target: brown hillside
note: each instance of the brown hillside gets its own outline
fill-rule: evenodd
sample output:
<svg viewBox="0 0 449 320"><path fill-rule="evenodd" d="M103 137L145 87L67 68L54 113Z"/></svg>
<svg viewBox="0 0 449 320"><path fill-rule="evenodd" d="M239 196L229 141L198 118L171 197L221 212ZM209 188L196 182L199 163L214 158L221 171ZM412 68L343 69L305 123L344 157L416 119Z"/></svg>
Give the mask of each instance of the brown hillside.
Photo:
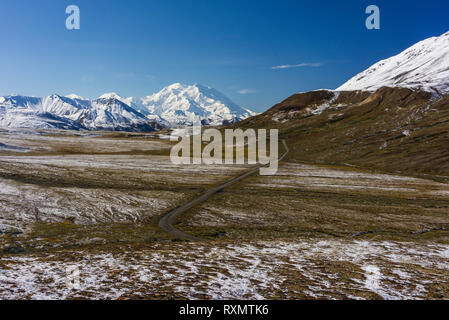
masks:
<svg viewBox="0 0 449 320"><path fill-rule="evenodd" d="M435 97L429 93L402 88L393 88L383 87L374 92L350 91L338 93L323 90L297 94L276 105L263 114L250 118L232 126L244 128L278 128L282 137L287 140L291 149L290 160L329 164L352 165L392 171L406 171L410 173L427 173L435 175L449 175L449 96Z"/></svg>

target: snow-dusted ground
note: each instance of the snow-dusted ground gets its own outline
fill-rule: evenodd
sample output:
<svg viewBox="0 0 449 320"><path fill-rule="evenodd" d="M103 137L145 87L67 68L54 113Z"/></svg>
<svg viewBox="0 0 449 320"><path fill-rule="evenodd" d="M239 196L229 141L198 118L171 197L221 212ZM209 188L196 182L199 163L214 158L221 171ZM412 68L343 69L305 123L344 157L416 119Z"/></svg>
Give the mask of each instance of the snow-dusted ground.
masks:
<svg viewBox="0 0 449 320"><path fill-rule="evenodd" d="M334 95L328 102L321 105L315 107L314 110L307 110L312 113L310 114L317 115L318 115L322 113L327 109L337 100L340 95L340 92L333 92Z"/></svg>
<svg viewBox="0 0 449 320"><path fill-rule="evenodd" d="M228 237L239 239L247 237L255 237L254 233L263 236L282 236L295 238L299 235L332 236L369 238L372 233L385 240L393 238L408 239L419 242L426 238L438 239L447 242L449 220L448 209L449 184L428 179L388 174L373 173L353 168L341 168L284 162L280 164L277 176L252 176L237 185L197 207L186 223L192 231L198 228L212 228L219 230L225 230Z"/></svg>
<svg viewBox="0 0 449 320"><path fill-rule="evenodd" d="M302 228L313 231L317 225L326 232L336 225L348 240L329 236L311 239L299 234L290 235L289 240L246 240L203 243L185 243L154 241L116 243L92 234L87 234L70 249L58 244L59 239L48 240L52 248L45 247L44 235L31 253L10 255L0 247L0 299L60 299L83 298L96 299L139 298L292 299L296 298L361 299L394 299L417 298L449 299L449 246L421 239L415 242L396 242L386 239L376 240L377 233L363 237L366 241L356 241L351 235L376 225L390 227L395 232L408 233L447 225L444 202L449 193L448 185L424 179L282 162L276 177L254 176L210 201L191 218L192 226L227 226L230 221L249 228L253 225L286 226L292 223L303 223ZM221 182L243 170L246 166L175 166L166 156L133 154L132 150L158 150L168 142L139 139L118 139L103 137L46 136L24 132L13 133L0 132L0 143L32 149L30 155L0 151L0 172L3 177L13 174L10 179L0 178L0 242L9 237L4 231L25 230L35 222L74 222L80 224L127 222L141 222L178 204L198 190ZM370 203L350 205L336 200L359 194L367 201L371 195L380 195L387 199L393 193L400 199L408 199L403 208L397 204L378 204L374 213L368 210ZM67 270L74 267L80 271L80 289L67 287ZM419 207L412 201L417 198L438 200L429 208ZM63 154L60 150L77 147L96 154ZM295 189L316 195L338 194L334 197L303 198ZM25 241L19 234L8 245ZM104 154L123 150L130 154ZM63 245L74 245L69 238ZM84 182L92 182L88 187L82 187Z"/></svg>
<svg viewBox="0 0 449 320"><path fill-rule="evenodd" d="M411 177L388 174L377 174L358 171L348 171L331 168L292 163L285 163L280 166L276 177L260 177L254 182L250 184L252 186L266 188L286 188L284 189L305 188L311 190L321 190L325 189L334 190L342 190L364 192L372 193L373 192L385 193L396 192L407 194L424 194L438 196L446 195L449 191L449 184L440 183L430 180Z"/></svg>
<svg viewBox="0 0 449 320"><path fill-rule="evenodd" d="M50 131L16 130L12 129L4 132L0 132L0 143L26 149L37 151L52 152L59 151L62 147L66 150L78 151L84 153L101 153L124 152L130 152L134 150L147 151L159 150L168 146L166 141L135 139L116 139L108 137L101 137L101 134L94 134L90 133L69 131L65 132L61 131ZM16 150L8 150L2 150L13 152Z"/></svg>
<svg viewBox="0 0 449 320"><path fill-rule="evenodd" d="M31 149L18 146L11 145L5 144L0 142L0 151L4 151L19 152L24 152L31 151L29 150Z"/></svg>
<svg viewBox="0 0 449 320"><path fill-rule="evenodd" d="M273 241L236 244L157 244L143 250L126 249L113 253L90 252L78 251L68 255L56 252L50 255L8 256L2 258L0 264L0 299L63 299L78 298L101 299L134 298L180 298L199 299L203 298L224 299L320 298L339 299L343 298L360 299L400 299L449 298L449 249L447 245L334 240L329 241L298 240L294 242ZM80 272L79 278L75 278L72 271L74 267ZM75 279L79 279L79 287L74 287ZM67 286L67 280L71 281L72 285Z"/></svg>
<svg viewBox="0 0 449 320"><path fill-rule="evenodd" d="M37 222L42 223L62 222L71 221L78 224L108 223L115 222L140 222L150 217L161 213L168 208L183 200L185 196L180 192L160 191L115 190L94 188L78 188L42 187L30 184L16 183L8 180L0 179L0 231L20 230Z"/></svg>
<svg viewBox="0 0 449 320"><path fill-rule="evenodd" d="M168 156L148 155L134 155L135 152L155 151L170 147L167 141L148 139L144 136L131 139L115 138L108 136L100 136L83 133L79 136L74 136L75 132L38 132L26 130L0 132L0 231L23 229L37 222L60 222L69 221L82 224L117 222L139 222L159 214L183 201L191 193L223 180L243 170L246 166L209 166L201 165L181 166L172 164ZM21 152L12 149L2 150L1 146L16 146ZM21 151L27 148L37 153L28 154ZM126 153L116 155L109 153Z"/></svg>
<svg viewBox="0 0 449 320"><path fill-rule="evenodd" d="M241 165L184 165L180 166L172 163L169 157L165 156L149 156L111 155L66 155L62 156L39 156L35 157L31 156L26 157L8 156L0 156L0 162L21 165L40 165L49 167L54 166L76 168L107 169L138 170L143 172L192 173L204 173L204 178L207 178L207 175L221 175L236 174L248 166Z"/></svg>
<svg viewBox="0 0 449 320"><path fill-rule="evenodd" d="M197 166L180 167L172 164L167 157L153 156L140 156L72 155L66 156L17 157L0 157L0 172L10 173L14 171L23 174L33 173L53 180L74 178L74 186L42 185L9 180L0 178L0 230L13 226L20 229L35 222L49 222L72 221L83 224L126 221L131 222L141 221L149 217L159 214L183 201L190 188L205 187L210 184L226 179L226 176L236 174L242 167ZM108 187L83 188L76 186L78 181L85 179L97 180L106 179ZM114 189L114 181L127 187L123 189ZM133 190L133 184L138 188L146 185L146 190ZM152 185L156 186L151 190Z"/></svg>

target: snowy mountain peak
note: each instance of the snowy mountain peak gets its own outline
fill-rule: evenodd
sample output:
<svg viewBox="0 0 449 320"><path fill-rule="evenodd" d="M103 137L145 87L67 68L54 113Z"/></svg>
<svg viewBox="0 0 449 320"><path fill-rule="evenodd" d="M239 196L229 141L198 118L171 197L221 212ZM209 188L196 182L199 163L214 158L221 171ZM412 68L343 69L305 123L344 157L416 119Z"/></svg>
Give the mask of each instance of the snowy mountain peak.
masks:
<svg viewBox="0 0 449 320"><path fill-rule="evenodd" d="M122 99L122 97L116 93L114 92L109 92L111 93L106 93L100 96L98 99L115 99L121 101Z"/></svg>
<svg viewBox="0 0 449 320"><path fill-rule="evenodd" d="M242 108L236 104L219 91L209 87L197 84L193 85L187 85L175 83L164 88L159 92L141 99L141 105L147 109L149 113L154 114L165 120L172 126L177 126L191 124L199 120L210 125L220 125L239 121L255 114L247 109Z"/></svg>
<svg viewBox="0 0 449 320"><path fill-rule="evenodd" d="M173 83L173 84L166 87L164 89L170 90L175 89L181 89L185 87L185 86L180 83Z"/></svg>
<svg viewBox="0 0 449 320"><path fill-rule="evenodd" d="M46 97L47 99L58 100L71 99L69 98L68 98L61 96L57 94L51 94L50 96Z"/></svg>
<svg viewBox="0 0 449 320"><path fill-rule="evenodd" d="M362 90L372 91L376 90L382 86L397 87L418 88L427 91L443 94L449 93L449 32L438 37L434 37L421 41L397 55L388 59L380 61L361 73L357 75L335 90L341 91Z"/></svg>
<svg viewBox="0 0 449 320"><path fill-rule="evenodd" d="M70 94L64 97L74 100L88 100L78 95L74 94Z"/></svg>

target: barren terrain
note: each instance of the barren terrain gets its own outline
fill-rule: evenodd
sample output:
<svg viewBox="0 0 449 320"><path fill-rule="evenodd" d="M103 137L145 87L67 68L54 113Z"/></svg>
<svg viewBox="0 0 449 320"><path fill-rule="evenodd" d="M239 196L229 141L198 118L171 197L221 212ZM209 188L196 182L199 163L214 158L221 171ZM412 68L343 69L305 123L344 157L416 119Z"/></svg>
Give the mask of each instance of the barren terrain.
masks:
<svg viewBox="0 0 449 320"><path fill-rule="evenodd" d="M157 218L169 210L248 170L250 166L176 166L171 163L167 153L172 144L156 135L116 133L85 134L84 132L0 131L0 244L0 298L66 299L170 299L174 298L209 299L320 299L398 299L411 298L449 299L449 184L437 176L408 176L343 166L312 165L290 160L281 163L277 176L265 177L255 174L220 192L178 217L175 227L204 240L196 242L181 241L157 227ZM78 288L66 285L73 267L80 272Z"/></svg>

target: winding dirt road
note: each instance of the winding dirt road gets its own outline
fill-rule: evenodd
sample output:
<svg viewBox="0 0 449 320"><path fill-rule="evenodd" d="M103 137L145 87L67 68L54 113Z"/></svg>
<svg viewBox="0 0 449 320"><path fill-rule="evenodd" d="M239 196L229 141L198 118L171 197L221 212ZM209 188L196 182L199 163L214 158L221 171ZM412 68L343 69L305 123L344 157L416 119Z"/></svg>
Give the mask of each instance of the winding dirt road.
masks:
<svg viewBox="0 0 449 320"><path fill-rule="evenodd" d="M256 172L261 168L269 165L258 165L257 167L253 168L246 172L227 181L219 186L209 190L195 198L187 202L182 204L177 207L170 210L161 216L158 220L158 226L172 235L184 240L193 241L203 241L205 240L186 233L174 227L173 224L178 216L191 208L208 200L212 196L217 193L223 190L248 177ZM287 155L289 153L289 149L285 141L286 140L282 140L283 145L285 149L285 153L279 158L279 162L283 160Z"/></svg>

